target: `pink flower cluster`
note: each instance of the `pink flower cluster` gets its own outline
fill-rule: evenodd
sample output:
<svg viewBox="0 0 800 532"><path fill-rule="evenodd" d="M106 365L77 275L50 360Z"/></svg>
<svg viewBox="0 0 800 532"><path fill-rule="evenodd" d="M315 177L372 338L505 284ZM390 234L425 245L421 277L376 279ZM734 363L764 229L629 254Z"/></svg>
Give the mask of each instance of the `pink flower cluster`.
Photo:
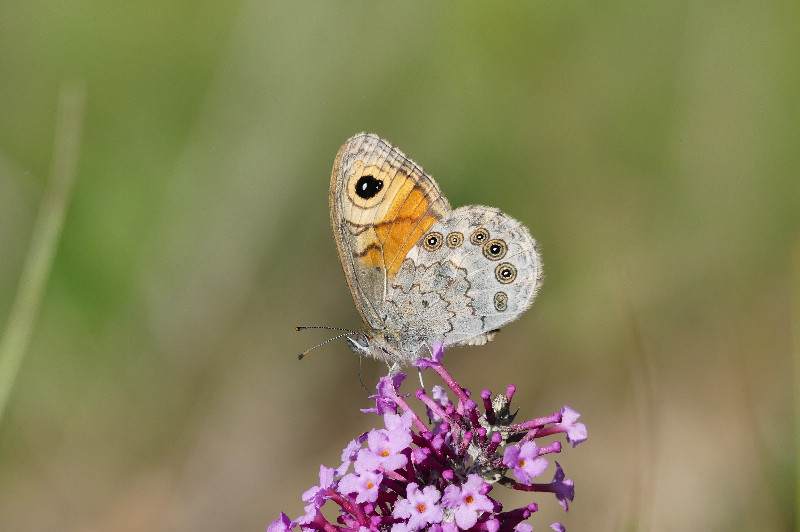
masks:
<svg viewBox="0 0 800 532"><path fill-rule="evenodd" d="M546 455L562 451L559 440L541 446L533 440L562 432L573 446L587 439L586 427L577 421L579 414L567 406L549 416L515 424L510 405L515 389L511 384L503 394L493 396L488 390L482 392L483 413L470 397L470 392L459 385L442 365L443 347L439 344L434 347L432 359L418 359L415 366L436 371L456 396L456 404L451 402L444 388L435 385L430 396L421 388L415 397L425 405L432 427L421 420L397 391L406 375L386 376L379 382L375 408L366 410L383 416L384 428L371 430L350 442L342 453L342 463L337 469L320 466L319 484L304 493L305 514L294 520L283 514L269 526L268 532L290 532L299 526L303 532L412 532L424 529L434 532L480 531L489 532L532 532L532 526L525 522L539 507L533 502L524 507L506 511L489 494L497 484L517 490L553 493L566 511L574 496L573 481L566 478L560 465L555 461L555 473L552 482L534 483L550 464ZM340 507L335 525L324 516L320 508L329 500ZM563 525L555 523L550 526L557 531L564 531Z"/></svg>

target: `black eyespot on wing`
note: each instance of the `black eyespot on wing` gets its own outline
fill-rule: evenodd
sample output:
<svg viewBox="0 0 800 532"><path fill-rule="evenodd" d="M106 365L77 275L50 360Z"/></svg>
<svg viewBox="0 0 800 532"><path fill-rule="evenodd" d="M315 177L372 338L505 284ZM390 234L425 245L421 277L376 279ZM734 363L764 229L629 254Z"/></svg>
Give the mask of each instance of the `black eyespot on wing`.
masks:
<svg viewBox="0 0 800 532"><path fill-rule="evenodd" d="M443 242L443 234L436 232L430 232L423 237L422 242L423 248L428 251L432 252L438 250L441 246Z"/></svg>
<svg viewBox="0 0 800 532"><path fill-rule="evenodd" d="M507 310L508 298L507 294L501 291L494 294L494 305L496 310L500 312Z"/></svg>
<svg viewBox="0 0 800 532"><path fill-rule="evenodd" d="M499 260L504 257L508 249L507 245L502 239L491 239L483 247L483 253L486 258L490 260Z"/></svg>
<svg viewBox="0 0 800 532"><path fill-rule="evenodd" d="M508 263L500 263L495 269L495 276L498 282L504 284L508 284L514 281L516 277L517 273L516 269L512 264Z"/></svg>
<svg viewBox="0 0 800 532"><path fill-rule="evenodd" d="M358 196L363 199L370 199L377 195L382 189L384 184L382 180L378 179L371 175L362 175L359 179L355 187L355 191Z"/></svg>
<svg viewBox="0 0 800 532"><path fill-rule="evenodd" d="M470 238L470 242L474 245L483 245L489 238L489 233L487 229L483 228L480 228L473 232Z"/></svg>
<svg viewBox="0 0 800 532"><path fill-rule="evenodd" d="M447 235L446 240L448 247L455 249L461 246L463 242L464 238L463 234L459 232L452 232Z"/></svg>

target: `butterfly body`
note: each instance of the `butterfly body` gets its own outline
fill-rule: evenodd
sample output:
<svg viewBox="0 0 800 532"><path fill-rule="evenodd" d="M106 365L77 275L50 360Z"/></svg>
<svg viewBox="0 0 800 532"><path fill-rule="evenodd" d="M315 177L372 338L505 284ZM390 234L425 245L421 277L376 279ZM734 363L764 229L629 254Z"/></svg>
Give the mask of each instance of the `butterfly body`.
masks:
<svg viewBox="0 0 800 532"><path fill-rule="evenodd" d="M342 147L335 160L330 187L331 221L342 266L356 305L365 323L365 329L346 338L355 351L383 360L393 366L403 366L428 353L432 344L441 341L445 346L482 344L492 340L500 327L515 319L530 306L541 283L542 269L536 243L522 224L494 208L473 205L452 210L433 179L395 147L375 135L363 133L350 138Z"/></svg>

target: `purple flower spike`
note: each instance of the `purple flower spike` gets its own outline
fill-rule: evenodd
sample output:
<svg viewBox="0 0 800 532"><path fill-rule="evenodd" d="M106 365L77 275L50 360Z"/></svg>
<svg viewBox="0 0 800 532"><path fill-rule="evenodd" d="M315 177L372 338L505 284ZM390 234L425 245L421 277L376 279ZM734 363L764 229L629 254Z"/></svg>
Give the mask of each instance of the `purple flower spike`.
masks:
<svg viewBox="0 0 800 532"><path fill-rule="evenodd" d="M534 442L528 441L520 447L513 445L507 447L502 461L504 465L513 469L514 476L522 483L528 485L532 484L532 478L538 476L546 469L548 462L546 459L539 457L539 448Z"/></svg>
<svg viewBox="0 0 800 532"><path fill-rule="evenodd" d="M439 491L433 486L427 486L421 491L417 485L412 483L407 486L406 499L398 501L392 514L395 518L408 519L406 530L419 530L429 524L440 523L444 514L438 503L440 496Z"/></svg>
<svg viewBox="0 0 800 532"><path fill-rule="evenodd" d="M455 522L461 530L467 530L476 524L480 512L492 512L494 505L484 492L484 488L489 485L477 475L471 474L462 486L451 485L446 487L442 501L443 506L455 510Z"/></svg>
<svg viewBox="0 0 800 532"><path fill-rule="evenodd" d="M552 482L533 484L533 479L541 475L549 463L543 456L562 452L561 433L574 445L586 439L586 427L577 421L579 414L567 406L557 413L520 422L515 420L520 409L510 406L516 387L510 384L501 395L482 390L479 402L472 400L470 391L462 387L441 363L443 350L441 344L433 346L431 359L419 359L414 365L434 370L447 386L435 386L429 393L419 389L414 396L428 411L428 421L423 421L398 390L407 375L399 374L380 379L374 407L365 411L383 416L383 427L371 429L349 442L341 454L341 465L335 469L320 467L319 484L304 492L305 514L292 521L283 513L269 527L268 532L337 532L416 532L424 529L430 532L532 532L532 526L526 522L540 507L530 499L523 507L507 509L491 495L493 487L501 486L534 495L551 492L565 511L574 497L574 485L558 464ZM329 522L321 510L327 503L339 506L335 522ZM565 532L560 522L551 527L558 532Z"/></svg>

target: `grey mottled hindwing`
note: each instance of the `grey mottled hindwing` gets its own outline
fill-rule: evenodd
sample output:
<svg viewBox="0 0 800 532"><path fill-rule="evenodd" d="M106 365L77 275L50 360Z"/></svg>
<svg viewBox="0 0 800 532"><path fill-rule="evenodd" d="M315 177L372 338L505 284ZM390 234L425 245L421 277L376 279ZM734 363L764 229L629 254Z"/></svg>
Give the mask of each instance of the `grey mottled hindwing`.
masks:
<svg viewBox="0 0 800 532"><path fill-rule="evenodd" d="M524 225L496 209L482 206L466 206L453 211L445 218L436 222L409 252L398 275L392 280L387 299L386 325L403 331L403 337L420 345L444 340L446 346L484 343L492 339L494 331L519 317L531 304L542 281L542 270L537 245Z"/></svg>

